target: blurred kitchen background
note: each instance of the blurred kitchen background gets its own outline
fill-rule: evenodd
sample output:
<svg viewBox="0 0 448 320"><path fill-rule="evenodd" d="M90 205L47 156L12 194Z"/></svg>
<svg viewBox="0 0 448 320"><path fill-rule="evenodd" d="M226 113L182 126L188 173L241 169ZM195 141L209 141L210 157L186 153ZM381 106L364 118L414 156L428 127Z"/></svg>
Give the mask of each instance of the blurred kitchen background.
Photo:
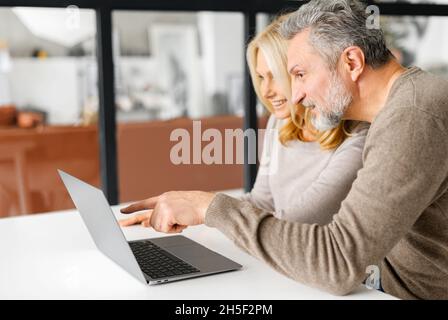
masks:
<svg viewBox="0 0 448 320"><path fill-rule="evenodd" d="M202 128L234 129L243 127L244 105L244 19L241 13L208 12L113 11L113 48L116 94L118 159L120 202L133 201L172 189L228 190L243 188L242 165L174 165L170 163L169 152L174 143L169 138L171 131L177 128L192 129L191 119L202 119ZM57 168L65 170L96 186L100 186L98 134L98 98L95 11L73 8L0 8L0 217L68 209L73 206L56 173ZM407 66L416 65L448 78L448 17L394 16L381 16L381 23L394 54ZM257 29L260 30L269 23L271 16L259 13L257 17ZM261 128L266 124L266 118L262 106L257 107ZM448 4L448 0L440 0L436 3Z"/></svg>

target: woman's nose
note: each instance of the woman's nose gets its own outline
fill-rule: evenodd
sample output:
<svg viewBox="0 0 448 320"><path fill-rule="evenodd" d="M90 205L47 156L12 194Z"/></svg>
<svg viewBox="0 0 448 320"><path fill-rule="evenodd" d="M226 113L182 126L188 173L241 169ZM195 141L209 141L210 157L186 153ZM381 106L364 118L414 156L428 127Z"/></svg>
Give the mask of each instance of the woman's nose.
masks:
<svg viewBox="0 0 448 320"><path fill-rule="evenodd" d="M268 80L264 80L262 84L261 89L263 97L268 99L269 98L276 94L275 93L272 87L272 82Z"/></svg>

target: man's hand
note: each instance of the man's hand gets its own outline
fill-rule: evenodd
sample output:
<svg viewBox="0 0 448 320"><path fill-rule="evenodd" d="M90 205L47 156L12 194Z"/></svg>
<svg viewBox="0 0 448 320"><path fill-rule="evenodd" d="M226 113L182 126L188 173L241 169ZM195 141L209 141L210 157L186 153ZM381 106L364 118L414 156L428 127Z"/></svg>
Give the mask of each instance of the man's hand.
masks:
<svg viewBox="0 0 448 320"><path fill-rule="evenodd" d="M120 225L127 226L139 223L146 227L152 227L157 231L167 233L179 233L189 226L196 225L204 223L206 212L215 194L201 191L175 191L165 193L159 196L146 199L135 203L125 208L121 209L121 213L128 214L144 210L149 210L148 212L120 221Z"/></svg>

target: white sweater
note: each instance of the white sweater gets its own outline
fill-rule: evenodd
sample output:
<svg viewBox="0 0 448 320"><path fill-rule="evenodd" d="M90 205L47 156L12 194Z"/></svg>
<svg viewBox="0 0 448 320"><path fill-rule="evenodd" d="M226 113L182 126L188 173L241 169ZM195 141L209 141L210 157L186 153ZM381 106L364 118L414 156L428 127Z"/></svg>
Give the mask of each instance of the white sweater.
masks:
<svg viewBox="0 0 448 320"><path fill-rule="evenodd" d="M362 167L362 153L369 126L367 123L360 123L353 132L353 136L347 138L337 149L329 150L322 150L317 142L289 141L286 146L282 145L278 138L279 129L284 125L284 121L271 116L268 122L264 138L263 149L256 181L252 190L241 197L240 200L247 200L259 208L272 212L279 219L304 223L324 225L331 222L333 214L337 213L343 200L347 195L357 175L357 171Z"/></svg>

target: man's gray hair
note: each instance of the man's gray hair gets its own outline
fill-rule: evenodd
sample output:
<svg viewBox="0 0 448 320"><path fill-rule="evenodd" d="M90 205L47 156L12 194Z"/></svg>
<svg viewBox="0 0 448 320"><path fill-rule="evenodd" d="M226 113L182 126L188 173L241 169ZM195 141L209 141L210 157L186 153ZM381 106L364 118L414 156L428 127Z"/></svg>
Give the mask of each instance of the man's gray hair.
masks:
<svg viewBox="0 0 448 320"><path fill-rule="evenodd" d="M326 61L330 68L336 68L337 63L341 54L347 47L354 46L358 46L364 52L366 64L374 68L380 67L386 63L393 57L391 51L387 48L383 32L379 29L369 29L367 20L368 16L365 5L357 0L313 0L308 3L303 5L286 20L281 26L281 32L282 36L289 40L302 31L309 28L310 32L310 43L322 56Z"/></svg>

